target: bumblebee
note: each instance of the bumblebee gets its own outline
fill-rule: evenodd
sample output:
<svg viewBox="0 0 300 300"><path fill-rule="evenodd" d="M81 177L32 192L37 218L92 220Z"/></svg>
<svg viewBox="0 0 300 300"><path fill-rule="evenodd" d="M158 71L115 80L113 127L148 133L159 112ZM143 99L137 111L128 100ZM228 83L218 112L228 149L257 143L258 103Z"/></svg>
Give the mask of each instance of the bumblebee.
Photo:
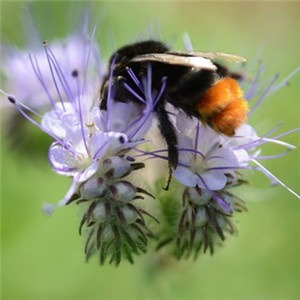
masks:
<svg viewBox="0 0 300 300"><path fill-rule="evenodd" d="M100 94L101 100L100 109L106 110L108 93L110 84L113 91L115 100L122 102L134 101L143 104L137 100L135 96L124 87L125 83L138 94L142 96L141 92L136 86L128 72L130 68L140 81L146 76L148 64L151 64L152 74L152 87L159 91L163 80L166 78L166 85L162 96L154 108L158 121L160 131L168 147L169 167L176 168L178 164L178 153L176 132L170 120L165 107L167 102L171 103L174 107L182 110L189 116L198 118L202 123L208 125L218 133L230 136L234 135L236 129L246 121L248 109L247 101L243 99L243 94L237 82L241 78L240 74L232 73L225 67L213 60L221 59L233 62L245 62L244 58L230 54L209 52L179 51L171 51L164 43L157 41L149 40L125 46L116 51L111 57L107 74L104 79ZM112 81L109 81L112 66Z"/></svg>

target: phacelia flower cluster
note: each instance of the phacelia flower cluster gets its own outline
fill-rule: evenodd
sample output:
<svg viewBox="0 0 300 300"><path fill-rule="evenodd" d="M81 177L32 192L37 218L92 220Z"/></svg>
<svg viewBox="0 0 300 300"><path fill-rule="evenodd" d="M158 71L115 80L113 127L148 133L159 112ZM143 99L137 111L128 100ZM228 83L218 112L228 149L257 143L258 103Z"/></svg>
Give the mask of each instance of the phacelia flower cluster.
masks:
<svg viewBox="0 0 300 300"><path fill-rule="evenodd" d="M232 192L232 188L248 183L244 170L263 172L274 183L279 183L299 198L297 194L287 187L261 164L260 160L276 158L286 154L296 147L280 140L283 136L299 129L292 130L283 134L271 137L277 127L258 137L254 128L247 123L240 126L233 137L221 135L200 121L168 103L165 107L177 137L178 165L169 172L167 150L165 146L154 150L152 146L154 141L148 138L150 132L157 126L155 110L158 102L164 101L163 96L168 78L162 78L160 89L154 89L151 63L147 65L146 75L141 79L129 67L128 72L131 82L123 86L135 100L126 102L117 98L113 85L114 58L109 69L107 104L105 110L100 108L99 91L104 79L103 73L106 63L101 60L94 38L95 29L90 37L84 34L71 37L65 45L43 43L43 53L31 53L25 61L22 53L12 52L11 56L5 58L3 70L7 75L6 88L11 94L0 90L23 116L54 139L49 148L48 160L54 172L71 178L72 182L65 196L56 204L44 204L44 212L50 215L56 208L74 203L81 206L82 215L78 232L85 236L85 253L87 261L94 253L102 265L106 262L119 264L123 258L133 263L133 256L146 252L150 240L160 249L165 246L178 258L198 255L201 251L213 253L216 245L222 244L228 234L234 234L236 230L233 219L235 213L247 210L245 202ZM259 95L258 101L252 106L249 116L267 94L273 92L284 85L285 81L275 85L276 76L263 92L257 80L261 75L261 69L245 91L244 98L249 101ZM154 192L156 182L150 182L148 175L151 166L149 159L159 161L165 170L163 180L169 178L169 190ZM267 143L275 143L285 148L285 152L272 156L261 156L261 146ZM161 203L161 213L151 211L154 201ZM163 219L169 211L175 212L171 223ZM153 174L162 174L157 169L150 170ZM172 201L161 201L165 198L172 198ZM27 81L22 80L25 70Z"/></svg>

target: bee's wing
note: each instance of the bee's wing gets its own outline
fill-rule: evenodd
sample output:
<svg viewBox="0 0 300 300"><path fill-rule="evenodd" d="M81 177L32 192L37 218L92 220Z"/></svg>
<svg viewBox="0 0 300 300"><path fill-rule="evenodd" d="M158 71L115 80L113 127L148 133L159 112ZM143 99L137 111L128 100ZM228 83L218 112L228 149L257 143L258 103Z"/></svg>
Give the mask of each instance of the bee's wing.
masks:
<svg viewBox="0 0 300 300"><path fill-rule="evenodd" d="M244 62L247 60L243 57L231 54L218 52L211 52L191 51L169 51L168 53L181 56L185 56L190 57L188 56L202 57L210 59L219 59L226 60L230 62L234 62L239 63Z"/></svg>
<svg viewBox="0 0 300 300"><path fill-rule="evenodd" d="M153 61L158 62L175 65L185 66L195 68L211 70L215 70L218 68L210 61L212 60L199 56L192 56L194 55L188 56L181 55L166 53L153 53L149 54L146 54L137 56L130 60L133 62L142 62Z"/></svg>

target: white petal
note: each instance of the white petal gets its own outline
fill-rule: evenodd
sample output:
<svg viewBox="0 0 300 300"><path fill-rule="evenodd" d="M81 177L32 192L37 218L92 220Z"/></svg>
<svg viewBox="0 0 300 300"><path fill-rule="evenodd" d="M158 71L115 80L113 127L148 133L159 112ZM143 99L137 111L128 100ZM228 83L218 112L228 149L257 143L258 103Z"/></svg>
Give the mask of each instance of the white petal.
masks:
<svg viewBox="0 0 300 300"><path fill-rule="evenodd" d="M60 115L64 113L74 113L74 110L72 104L70 102L66 102L60 103L62 102L56 102L55 105L55 111Z"/></svg>
<svg viewBox="0 0 300 300"><path fill-rule="evenodd" d="M253 127L252 127L248 124L244 124L241 126L236 130L235 137L231 138L230 141L230 145L234 147L237 146L241 145L246 144L253 141L258 137Z"/></svg>
<svg viewBox="0 0 300 300"><path fill-rule="evenodd" d="M103 132L100 131L93 134L90 140L90 146L91 154L93 157L96 156L95 158L99 159L100 158L106 153L109 143L109 138L107 134Z"/></svg>
<svg viewBox="0 0 300 300"><path fill-rule="evenodd" d="M93 161L93 163L85 170L81 176L79 181L77 182L83 182L92 177L98 170L99 165L97 161Z"/></svg>
<svg viewBox="0 0 300 300"><path fill-rule="evenodd" d="M257 136L256 132L254 128L248 124L244 124L242 125L236 129L236 134L234 134L238 136L253 137L257 137Z"/></svg>
<svg viewBox="0 0 300 300"><path fill-rule="evenodd" d="M202 124L200 124L199 129L198 141L198 145L197 149L206 156L211 150L213 146L214 147L222 142L220 135L219 135L211 128ZM192 138L196 140L196 135Z"/></svg>
<svg viewBox="0 0 300 300"><path fill-rule="evenodd" d="M240 150L235 150L234 153L237 158L238 162L241 166L247 166L249 162L249 156L247 151L243 149L238 149Z"/></svg>
<svg viewBox="0 0 300 300"><path fill-rule="evenodd" d="M94 119L94 123L96 128L101 131L106 131L106 116L107 112L102 110L101 111L99 107L95 107L93 111Z"/></svg>
<svg viewBox="0 0 300 300"><path fill-rule="evenodd" d="M173 174L178 181L187 186L192 187L196 186L196 185L198 182L198 178L189 168L181 166L178 166L173 172Z"/></svg>
<svg viewBox="0 0 300 300"><path fill-rule="evenodd" d="M144 138L144 137L151 127L152 125L153 118L153 114L152 113L145 119L147 120L143 119L143 123L142 125L136 134L134 135L133 140L136 141L140 140L140 139Z"/></svg>
<svg viewBox="0 0 300 300"><path fill-rule="evenodd" d="M133 119L132 117L135 115L134 110L133 112L134 107L128 103L113 102L111 106L111 112L110 110L111 116L111 124L110 130L112 131L116 131L121 132L126 129L126 128Z"/></svg>
<svg viewBox="0 0 300 300"><path fill-rule="evenodd" d="M78 161L76 157L70 152L66 149L60 145L55 145L52 147L50 147L49 154L49 160L54 170L55 171L60 174L68 176L74 176L78 171Z"/></svg>
<svg viewBox="0 0 300 300"><path fill-rule="evenodd" d="M201 176L206 185L206 187L203 183L199 178L198 184L200 188L208 189L213 190L219 190L223 188L226 184L227 179L223 172L217 170L214 170L206 172L202 174L201 175Z"/></svg>
<svg viewBox="0 0 300 300"><path fill-rule="evenodd" d="M198 121L196 118L190 117L186 115L183 111L181 111L177 114L176 121L176 126L179 131L184 134L190 136L196 129Z"/></svg>
<svg viewBox="0 0 300 300"><path fill-rule="evenodd" d="M64 114L62 117L62 121L64 126L66 130L65 141L69 143L75 148L77 152L83 154L83 155L87 155L85 146L84 142L85 140L88 145L89 137L89 132L88 128L84 125L80 124L79 120L77 120L75 115L68 114Z"/></svg>
<svg viewBox="0 0 300 300"><path fill-rule="evenodd" d="M193 150L193 140L187 136L179 133L178 132L177 136L179 152L179 161L183 163L189 163L192 158L194 154ZM180 148L187 149L192 150L190 151L180 150Z"/></svg>
<svg viewBox="0 0 300 300"><path fill-rule="evenodd" d="M89 93L87 91L85 95L78 98L78 101L82 101L80 102L81 112L84 125L85 124L92 124L93 122L93 107L95 103L94 101L94 97L93 97L87 94ZM79 104L78 102L78 106L79 108ZM78 115L79 117L79 114Z"/></svg>
<svg viewBox="0 0 300 300"><path fill-rule="evenodd" d="M52 110L53 111L48 112L43 116L42 121L41 123L43 127L53 134L55 136L59 138L64 139L66 132L66 131L63 125L60 117L56 112Z"/></svg>
<svg viewBox="0 0 300 300"><path fill-rule="evenodd" d="M233 151L231 149L222 147L224 148L217 148L211 155L207 161L208 166L209 168L216 167L228 167L239 166L239 163L237 158Z"/></svg>

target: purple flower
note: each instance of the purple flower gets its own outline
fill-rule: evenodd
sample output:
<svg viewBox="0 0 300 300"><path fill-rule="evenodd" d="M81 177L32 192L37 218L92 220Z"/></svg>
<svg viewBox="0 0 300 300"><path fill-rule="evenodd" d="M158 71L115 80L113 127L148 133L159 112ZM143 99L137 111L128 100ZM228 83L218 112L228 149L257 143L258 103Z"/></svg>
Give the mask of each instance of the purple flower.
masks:
<svg viewBox="0 0 300 300"><path fill-rule="evenodd" d="M149 129L152 123L154 103L152 90L145 89L145 97L142 105L131 103L122 103L116 102L111 98L113 90L108 100L108 111L99 111L98 89L102 79L98 71L102 66L92 58L95 48L93 41L94 32L88 45L84 44L85 50L75 43L68 44L60 50L67 50L66 55L60 55L67 58L61 65L53 50L48 45L44 45L45 53L41 63L37 56L29 56L32 67L32 74L40 84L39 89L45 93L49 105L53 108L43 115L39 113L16 97L11 96L3 92L22 114L54 139L54 141L49 150L49 162L55 172L73 178L73 182L67 194L55 207L66 204L77 190L79 184L97 176L105 176L109 179L122 177L130 172L131 166L124 155L127 151L143 141L141 140ZM41 123L37 122L27 114L26 109L41 118ZM72 62L76 62L76 55L75 50L79 50L80 60L76 66ZM42 68L49 76L50 80L42 74ZM107 158L113 163L107 165ZM150 86L145 78L146 87ZM46 210L49 211L50 206L46 205ZM116 162L119 155L123 156ZM68 54L73 56L68 60Z"/></svg>
<svg viewBox="0 0 300 300"><path fill-rule="evenodd" d="M225 147L224 145L225 139L209 127L202 124L196 119L191 119L182 112L179 112L176 118L176 125L179 132L178 135L179 163L178 167L172 172L178 181L187 186L193 187L197 186L201 188L212 190L219 190L225 187L227 180L226 174L227 172L225 168L231 166L239 166L238 156L231 147ZM219 168L224 167L224 170Z"/></svg>
<svg viewBox="0 0 300 300"><path fill-rule="evenodd" d="M99 53L96 44L91 45L88 37L84 30L74 33L63 40L54 40L51 44L51 50L46 44L44 48L34 48L29 54L27 50L21 50L11 47L4 47L3 63L2 67L5 78L5 89L10 91L20 102L32 108L44 111L48 109L51 104L49 98L53 101L58 101L65 98L63 92L59 93L57 85L64 85L63 81L68 82L68 97L72 96L74 98L78 96L81 92L78 88L78 83L73 75L80 74L84 74L86 67L88 53L92 50L92 60L95 62L93 67L97 72L101 73L101 65L104 69L104 64L97 66L96 61L99 62ZM59 69L63 70L63 74L59 73Z"/></svg>
<svg viewBox="0 0 300 300"><path fill-rule="evenodd" d="M248 124L244 124L237 129L234 137L228 137L218 134L209 127L204 125L196 119L188 117L182 112L178 112L173 121L178 131L179 166L173 172L176 179L186 186L192 187L196 186L213 191L225 188L237 175L237 171L242 169L257 170L262 172L274 182L280 184L286 188L297 197L300 198L296 193L289 188L263 166L259 161L262 159L274 159L283 156L296 147L279 140L279 138L299 129L296 129L272 138L270 136L277 128L268 132L265 136L259 137L253 128ZM267 143L272 143L280 145L288 149L278 155L266 156L259 156L262 150L261 146Z"/></svg>

